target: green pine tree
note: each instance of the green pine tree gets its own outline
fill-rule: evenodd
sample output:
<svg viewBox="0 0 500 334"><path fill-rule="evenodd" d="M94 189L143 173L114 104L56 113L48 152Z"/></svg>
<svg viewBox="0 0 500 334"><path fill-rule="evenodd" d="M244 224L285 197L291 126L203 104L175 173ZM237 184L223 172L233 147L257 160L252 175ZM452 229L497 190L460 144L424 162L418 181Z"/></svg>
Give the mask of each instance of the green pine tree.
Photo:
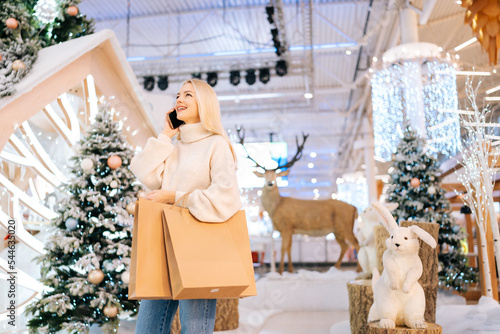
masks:
<svg viewBox="0 0 500 334"><path fill-rule="evenodd" d="M462 251L461 242L465 237L464 233L459 228L451 214L451 207L449 202L445 197L445 191L440 187L439 168L438 163L435 157L425 152L425 141L413 130L408 128L404 131L404 135L397 147L397 151L393 156L391 179L387 193L387 201L399 204L398 208L392 212L398 222L408 220L440 223L438 242L440 249L438 256L441 267L439 275L441 285L462 291L472 282L477 282L477 272L468 265L465 256ZM418 186L411 186L412 179L418 180Z"/></svg>
<svg viewBox="0 0 500 334"><path fill-rule="evenodd" d="M20 81L29 71L32 67L37 58L38 51L41 47L41 43L37 35L40 28L40 22L34 15L34 8L36 1L5 0L0 3L0 98L13 94L15 91L14 85ZM15 19L17 22L17 28L13 29L7 27L7 19ZM23 64L25 68L20 68L14 67L19 64Z"/></svg>
<svg viewBox="0 0 500 334"><path fill-rule="evenodd" d="M43 294L41 299L28 307L27 312L34 316L27 325L32 333L54 333L64 329L70 333L88 333L90 325L97 324L107 333L115 333L119 324L119 318L109 316L109 311L117 310L119 315L136 315L139 303L128 299L128 287L133 221L127 210L127 204L130 212L136 200L136 194L140 190L134 176L128 167L133 154L132 150L126 146L119 123L112 119L112 113L107 110L101 110L85 136L79 143L78 154L71 159L76 163L71 170L73 177L61 190L70 196L60 202L59 216L53 222L54 230L46 245L46 253L38 258L42 265L41 271L42 283L49 287ZM121 157L122 165L112 170L108 164L108 159L113 156ZM103 274L102 282L97 282L91 278Z"/></svg>
<svg viewBox="0 0 500 334"><path fill-rule="evenodd" d="M56 0L54 7L49 9L50 3L44 0L2 0L0 4L0 98L11 95L15 92L15 85L30 71L38 57L38 52L41 48L93 33L93 21L88 19L78 11L78 15L70 16L67 11L69 6L76 6L82 0ZM46 14L51 12L49 19L37 15L38 7L43 7ZM16 19L17 27L13 29L8 27L6 22L10 19Z"/></svg>
<svg viewBox="0 0 500 334"><path fill-rule="evenodd" d="M78 10L78 14L74 16L68 15L68 8L71 6L77 6L82 0L57 0L57 12L58 14L50 25L45 28L46 36L45 34L46 45L51 45L56 44L93 33L94 31L94 20L89 19Z"/></svg>

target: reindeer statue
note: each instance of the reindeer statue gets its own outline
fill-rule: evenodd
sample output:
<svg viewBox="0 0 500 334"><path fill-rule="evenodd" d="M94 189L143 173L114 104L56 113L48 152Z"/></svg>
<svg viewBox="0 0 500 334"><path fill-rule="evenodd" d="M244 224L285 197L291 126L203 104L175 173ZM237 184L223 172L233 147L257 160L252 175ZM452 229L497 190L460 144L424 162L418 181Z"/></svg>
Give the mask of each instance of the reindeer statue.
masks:
<svg viewBox="0 0 500 334"><path fill-rule="evenodd" d="M268 213L273 223L274 229L280 232L282 240L281 257L279 272L282 273L284 269L284 255L288 253L289 272L293 272L293 267L291 256L292 234L304 234L314 236L322 236L333 233L341 248L341 253L335 265L339 269L343 257L348 248L348 242L359 250L358 242L353 232L354 223L358 215L356 207L344 202L332 199L324 200L304 200L280 196L276 182L276 178L288 175L290 169L277 173L276 170L291 167L301 158L305 142L308 136L303 134L303 141L300 145L296 137L297 151L294 157L288 162L273 169L267 169L261 165L247 153L247 158L254 162L257 167L263 169L265 173L254 172L256 176L265 178L265 184L262 190L261 202L264 208ZM241 144L246 151L244 144L244 132L243 128L237 128L237 134Z"/></svg>

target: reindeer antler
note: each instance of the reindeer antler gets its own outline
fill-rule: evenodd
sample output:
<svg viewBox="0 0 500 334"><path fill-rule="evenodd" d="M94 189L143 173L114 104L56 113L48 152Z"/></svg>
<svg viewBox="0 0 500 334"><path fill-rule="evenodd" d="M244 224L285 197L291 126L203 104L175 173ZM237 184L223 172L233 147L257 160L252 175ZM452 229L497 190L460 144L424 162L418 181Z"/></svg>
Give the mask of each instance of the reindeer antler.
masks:
<svg viewBox="0 0 500 334"><path fill-rule="evenodd" d="M292 167L297 161L301 159L305 143L309 135L302 133L303 140L301 145L299 143L297 135L296 138L297 152L290 161L283 165L278 164L278 167L271 169L267 169L261 165L254 159L250 156L244 144L245 130L241 127L237 127L236 129L238 137L242 146L247 154L247 158L254 162L256 166L265 170L273 170L275 171L279 169L288 168Z"/></svg>
<svg viewBox="0 0 500 334"><path fill-rule="evenodd" d="M255 163L255 167L262 168L263 170L267 170L266 168L261 165L254 159L250 156L247 149L244 144L245 132L244 128L242 126L236 128L238 138L240 143L244 149L247 155L247 158L253 162Z"/></svg>
<svg viewBox="0 0 500 334"><path fill-rule="evenodd" d="M296 135L296 139L297 151L293 158L288 162L284 165L280 165L276 168L274 170L292 167L297 161L301 159L305 143L309 135L308 133L307 135L303 133L302 134L303 139L302 144L299 144L298 138Z"/></svg>

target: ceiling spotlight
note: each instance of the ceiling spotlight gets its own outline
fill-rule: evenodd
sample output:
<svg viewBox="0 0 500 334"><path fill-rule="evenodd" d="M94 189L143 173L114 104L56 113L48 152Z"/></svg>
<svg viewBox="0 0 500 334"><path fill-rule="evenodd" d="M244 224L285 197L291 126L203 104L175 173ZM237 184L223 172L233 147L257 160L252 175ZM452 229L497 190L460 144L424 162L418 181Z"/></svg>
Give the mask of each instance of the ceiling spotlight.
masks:
<svg viewBox="0 0 500 334"><path fill-rule="evenodd" d="M157 85L159 89L163 91L167 89L168 87L169 82L168 81L168 77L166 76L159 76L158 79Z"/></svg>
<svg viewBox="0 0 500 334"><path fill-rule="evenodd" d="M263 68L259 70L259 79L262 83L266 84L270 79L270 72L269 68Z"/></svg>
<svg viewBox="0 0 500 334"><path fill-rule="evenodd" d="M304 95L305 98L307 99L311 99L313 98L313 94L309 92L306 92Z"/></svg>
<svg viewBox="0 0 500 334"><path fill-rule="evenodd" d="M274 6L266 6L267 19L269 22L269 24L273 24L274 23L274 19L273 16L275 11Z"/></svg>
<svg viewBox="0 0 500 334"><path fill-rule="evenodd" d="M198 73L194 73L190 74L192 75L192 78L201 79L202 75L201 77L201 73L197 72Z"/></svg>
<svg viewBox="0 0 500 334"><path fill-rule="evenodd" d="M208 72L207 75L207 83L212 87L213 87L217 84L218 76L217 72Z"/></svg>
<svg viewBox="0 0 500 334"><path fill-rule="evenodd" d="M232 71L230 71L230 83L235 86L237 86L240 82L240 71L236 70Z"/></svg>
<svg viewBox="0 0 500 334"><path fill-rule="evenodd" d="M287 62L284 60L281 60L277 61L275 69L276 70L276 74L280 76L283 76L287 74Z"/></svg>
<svg viewBox="0 0 500 334"><path fill-rule="evenodd" d="M152 91L153 90L155 85L155 81L154 77L148 76L149 77L144 77L144 89L148 91Z"/></svg>
<svg viewBox="0 0 500 334"><path fill-rule="evenodd" d="M245 79L248 85L252 85L256 82L256 78L255 71L254 69L249 69L246 71L246 75Z"/></svg>

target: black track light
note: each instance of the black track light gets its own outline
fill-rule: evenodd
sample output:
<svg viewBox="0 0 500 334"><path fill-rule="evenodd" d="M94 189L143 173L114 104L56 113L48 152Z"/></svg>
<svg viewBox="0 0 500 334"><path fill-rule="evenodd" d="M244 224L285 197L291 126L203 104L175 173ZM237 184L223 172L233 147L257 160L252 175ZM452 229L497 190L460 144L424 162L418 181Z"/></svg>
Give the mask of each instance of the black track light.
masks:
<svg viewBox="0 0 500 334"><path fill-rule="evenodd" d="M167 89L168 87L169 82L168 81L168 76L159 76L158 79L157 85L159 89L163 91Z"/></svg>
<svg viewBox="0 0 500 334"><path fill-rule="evenodd" d="M201 79L202 76L201 73L197 72L198 73L192 73L192 78Z"/></svg>
<svg viewBox="0 0 500 334"><path fill-rule="evenodd" d="M275 66L276 74L279 76L283 76L287 74L287 62L284 60L280 60L276 62L276 68Z"/></svg>
<svg viewBox="0 0 500 334"><path fill-rule="evenodd" d="M262 83L266 84L270 79L270 72L269 68L263 68L259 70L259 79Z"/></svg>
<svg viewBox="0 0 500 334"><path fill-rule="evenodd" d="M207 75L207 83L212 87L213 87L217 84L218 76L217 72L208 72Z"/></svg>
<svg viewBox="0 0 500 334"><path fill-rule="evenodd" d="M153 90L155 85L155 81L154 77L150 76L146 77L144 77L144 89L148 91L152 91Z"/></svg>
<svg viewBox="0 0 500 334"><path fill-rule="evenodd" d="M254 69L249 69L246 71L246 75L245 80L246 81L248 85L252 85L256 82L256 78L255 71Z"/></svg>
<svg viewBox="0 0 500 334"><path fill-rule="evenodd" d="M241 79L240 72L239 70L232 70L234 71L230 71L230 83L235 86L237 86L240 82Z"/></svg>
<svg viewBox="0 0 500 334"><path fill-rule="evenodd" d="M266 6L267 19L270 25L274 23L274 19L273 17L275 10L274 6Z"/></svg>

